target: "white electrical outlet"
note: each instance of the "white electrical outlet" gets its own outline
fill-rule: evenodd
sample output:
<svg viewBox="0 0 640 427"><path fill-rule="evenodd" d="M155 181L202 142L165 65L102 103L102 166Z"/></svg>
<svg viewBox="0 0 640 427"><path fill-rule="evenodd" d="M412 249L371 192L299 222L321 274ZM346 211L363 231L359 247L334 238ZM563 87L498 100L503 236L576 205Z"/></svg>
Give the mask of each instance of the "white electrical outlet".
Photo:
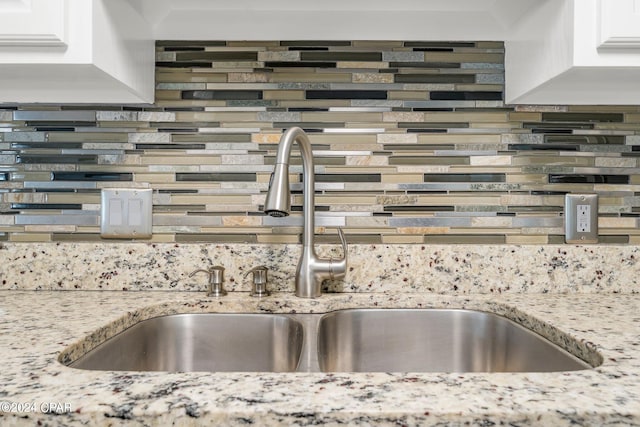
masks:
<svg viewBox="0 0 640 427"><path fill-rule="evenodd" d="M152 189L103 189L101 192L101 237L105 238L136 239L144 239L152 237Z"/></svg>
<svg viewBox="0 0 640 427"><path fill-rule="evenodd" d="M598 194L567 194L565 197L565 207L564 211L565 219L565 241L568 243L598 243Z"/></svg>

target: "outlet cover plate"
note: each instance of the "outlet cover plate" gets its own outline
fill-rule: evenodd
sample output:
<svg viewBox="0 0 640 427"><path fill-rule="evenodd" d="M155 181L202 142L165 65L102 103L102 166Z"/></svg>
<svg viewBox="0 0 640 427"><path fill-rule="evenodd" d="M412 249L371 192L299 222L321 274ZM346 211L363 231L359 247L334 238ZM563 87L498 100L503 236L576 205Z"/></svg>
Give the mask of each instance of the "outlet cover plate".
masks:
<svg viewBox="0 0 640 427"><path fill-rule="evenodd" d="M101 194L101 237L113 239L147 239L152 237L152 189L102 189Z"/></svg>
<svg viewBox="0 0 640 427"><path fill-rule="evenodd" d="M567 194L565 197L565 206L564 210L565 224L565 239L566 243L598 243L598 194Z"/></svg>

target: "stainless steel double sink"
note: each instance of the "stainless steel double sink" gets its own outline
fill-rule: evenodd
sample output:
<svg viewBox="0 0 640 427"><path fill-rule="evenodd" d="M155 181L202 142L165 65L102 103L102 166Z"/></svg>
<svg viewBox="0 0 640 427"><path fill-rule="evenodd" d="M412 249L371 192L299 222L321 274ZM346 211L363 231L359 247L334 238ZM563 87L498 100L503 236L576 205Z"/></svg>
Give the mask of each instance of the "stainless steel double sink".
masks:
<svg viewBox="0 0 640 427"><path fill-rule="evenodd" d="M168 315L141 321L99 345L68 365L80 369L120 371L305 372L545 372L590 369L590 365L534 332L502 316L480 311L449 309L346 309L323 314L248 314L220 313Z"/></svg>

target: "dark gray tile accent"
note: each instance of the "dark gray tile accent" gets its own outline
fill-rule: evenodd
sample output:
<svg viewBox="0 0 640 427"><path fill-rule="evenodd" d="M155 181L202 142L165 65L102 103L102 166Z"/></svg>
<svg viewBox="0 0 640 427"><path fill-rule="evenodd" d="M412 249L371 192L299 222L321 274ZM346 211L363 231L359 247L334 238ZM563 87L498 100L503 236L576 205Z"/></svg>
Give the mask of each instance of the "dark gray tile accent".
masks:
<svg viewBox="0 0 640 427"><path fill-rule="evenodd" d="M223 181L233 181L254 182L256 179L256 173L176 173L176 181L189 181L200 182L204 181L208 182Z"/></svg>
<svg viewBox="0 0 640 427"><path fill-rule="evenodd" d="M192 68L211 68L213 63L209 62L205 62L201 61L197 62L174 62L156 61L156 67L161 68L187 68L185 69Z"/></svg>
<svg viewBox="0 0 640 427"><path fill-rule="evenodd" d="M305 51L300 54L302 61L356 61L360 62L367 61L382 61L382 53L378 52L350 52L330 51L324 52L320 51Z"/></svg>
<svg viewBox="0 0 640 427"><path fill-rule="evenodd" d="M311 90L306 91L307 99L387 99L387 92L379 90Z"/></svg>
<svg viewBox="0 0 640 427"><path fill-rule="evenodd" d="M532 151L580 151L580 145L546 144L509 144L508 147L509 150Z"/></svg>
<svg viewBox="0 0 640 427"><path fill-rule="evenodd" d="M549 177L549 183L582 183L605 184L629 184L629 175L594 175L578 174L572 175L550 174Z"/></svg>
<svg viewBox="0 0 640 427"><path fill-rule="evenodd" d="M475 74L395 74L395 83L475 83ZM434 100L438 98L430 98Z"/></svg>
<svg viewBox="0 0 640 427"><path fill-rule="evenodd" d="M485 92L477 91L431 91L430 94L430 99L433 100L503 100L502 92L495 92L489 91Z"/></svg>
<svg viewBox="0 0 640 427"><path fill-rule="evenodd" d="M47 142L43 143L37 142L16 142L9 144L12 149L28 150L26 149L82 149L82 143L80 142L77 143L73 142Z"/></svg>
<svg viewBox="0 0 640 427"><path fill-rule="evenodd" d="M309 46L314 47L321 46L334 47L332 46L338 47L338 46L342 47L351 46L351 41L323 40L300 40L296 41L280 41L280 46L301 47Z"/></svg>
<svg viewBox="0 0 640 427"><path fill-rule="evenodd" d="M381 174L315 174L316 182L381 182Z"/></svg>
<svg viewBox="0 0 640 427"><path fill-rule="evenodd" d="M248 90L187 90L182 92L182 99L205 100L261 100L263 96L262 91Z"/></svg>
<svg viewBox="0 0 640 427"><path fill-rule="evenodd" d="M179 233L175 235L175 241L178 243L247 243L257 243L257 238L255 235L239 234L210 234L206 233L188 234L181 234Z"/></svg>
<svg viewBox="0 0 640 427"><path fill-rule="evenodd" d="M69 155L56 155L56 153L52 153L50 154L21 154L16 157L16 162L24 164L98 164L98 155L77 155L73 156Z"/></svg>
<svg viewBox="0 0 640 427"><path fill-rule="evenodd" d="M454 173L449 174L424 174L424 182L495 182L506 182L506 174L499 173L492 174L488 173L464 174Z"/></svg>
<svg viewBox="0 0 640 427"><path fill-rule="evenodd" d="M408 41L403 43L405 47L422 48L472 48L476 46L476 42L458 42L436 41Z"/></svg>
<svg viewBox="0 0 640 427"><path fill-rule="evenodd" d="M542 120L546 122L620 122L624 122L624 114L620 113L584 113L562 112L558 113L554 112L548 112L546 113L542 113Z"/></svg>
<svg viewBox="0 0 640 427"><path fill-rule="evenodd" d="M206 144L149 144L144 143L140 144L136 144L135 146L137 150L203 150L206 148Z"/></svg>
<svg viewBox="0 0 640 427"><path fill-rule="evenodd" d="M393 62L389 62L389 67L393 69L396 68L410 68L433 69L454 69L461 68L461 63L435 62L395 62L391 61Z"/></svg>
<svg viewBox="0 0 640 427"><path fill-rule="evenodd" d="M625 145L625 137L617 135L564 135L560 136L556 135L544 135L544 142L551 144L558 143L562 144L567 143L600 145Z"/></svg>
<svg viewBox="0 0 640 427"><path fill-rule="evenodd" d="M51 181L94 181L98 182L109 181L114 181L125 182L133 180L133 174L131 173L94 172L61 172L55 171L51 173Z"/></svg>
<svg viewBox="0 0 640 427"><path fill-rule="evenodd" d="M176 54L176 62L197 60L206 61L257 61L258 53L249 51L216 51L212 52L209 51L205 52L180 52Z"/></svg>
<svg viewBox="0 0 640 427"><path fill-rule="evenodd" d="M398 122L398 128L429 129L453 129L468 128L470 124L463 122L454 122L448 123L426 122L422 123L412 122Z"/></svg>
<svg viewBox="0 0 640 427"><path fill-rule="evenodd" d="M227 45L226 41L197 40L178 41L168 40L159 40L155 42L157 47L174 47L178 48L201 47L223 47Z"/></svg>
<svg viewBox="0 0 640 427"><path fill-rule="evenodd" d="M11 210L82 210L82 204L49 204L27 203L11 203Z"/></svg>
<svg viewBox="0 0 640 427"><path fill-rule="evenodd" d="M337 62L324 61L294 62L296 61L269 61L265 62L265 68L337 68Z"/></svg>

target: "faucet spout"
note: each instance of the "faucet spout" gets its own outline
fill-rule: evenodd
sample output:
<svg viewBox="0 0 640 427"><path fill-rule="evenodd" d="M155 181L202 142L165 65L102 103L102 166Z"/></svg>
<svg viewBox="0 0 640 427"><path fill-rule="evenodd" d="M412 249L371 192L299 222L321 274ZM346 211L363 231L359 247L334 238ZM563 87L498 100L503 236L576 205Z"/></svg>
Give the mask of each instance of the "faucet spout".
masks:
<svg viewBox="0 0 640 427"><path fill-rule="evenodd" d="M319 258L315 252L314 242L315 184L313 155L310 140L304 131L298 127L293 127L283 134L279 143L274 171L272 174L264 207L264 212L269 215L279 217L288 215L290 210L290 193L288 176L290 155L293 144L297 143L301 152L303 167L303 227L302 252L296 272L296 295L305 298L315 298L321 296L321 283L327 279L339 279L345 276L346 268L347 246L341 229L339 233L344 251L344 257L338 260L324 259Z"/></svg>

